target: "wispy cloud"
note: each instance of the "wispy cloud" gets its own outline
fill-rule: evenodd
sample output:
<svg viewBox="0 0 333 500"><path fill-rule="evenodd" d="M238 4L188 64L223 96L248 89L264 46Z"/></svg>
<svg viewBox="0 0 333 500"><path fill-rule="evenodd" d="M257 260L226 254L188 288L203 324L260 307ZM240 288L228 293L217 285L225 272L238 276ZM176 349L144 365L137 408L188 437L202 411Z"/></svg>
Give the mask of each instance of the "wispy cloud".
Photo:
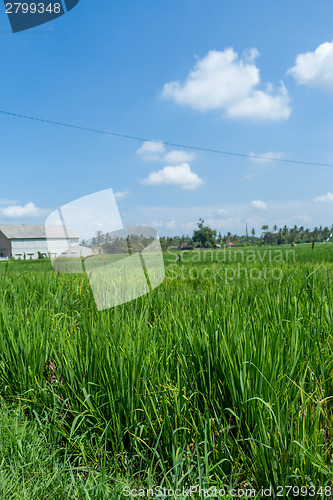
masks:
<svg viewBox="0 0 333 500"><path fill-rule="evenodd" d="M151 226L155 227L156 228L161 228L169 230L175 229L177 226L175 221L173 220L167 220L165 221L151 221Z"/></svg>
<svg viewBox="0 0 333 500"><path fill-rule="evenodd" d="M280 152L270 152L259 154L252 152L249 153L251 164L247 168L245 175L244 174L243 179L248 180L246 179L251 179L270 167L274 165L274 161L280 159L284 157L284 153Z"/></svg>
<svg viewBox="0 0 333 500"><path fill-rule="evenodd" d="M245 234L247 222L249 232L254 227L257 234L261 233L261 227L265 224L272 228L275 224L279 229L286 225L291 228L295 225L313 228L319 225L332 227L331 211L327 209L327 205L320 203L315 203L313 199L303 200L292 200L270 201L254 200L252 201L265 203L262 205L247 201L240 203L226 203L223 208L226 212L217 213L221 210L221 205L208 205L184 206L178 200L174 200L174 205L164 206L138 206L136 210L126 222L128 225L145 224L154 226L156 222L161 229L161 234L190 234L197 227L198 218L203 218L208 225L225 235L228 231L238 234ZM151 220L154 213L154 221Z"/></svg>
<svg viewBox="0 0 333 500"><path fill-rule="evenodd" d="M148 161L157 161L164 162L168 164L178 164L186 162L187 163L194 160L196 156L194 152L177 149L166 152L166 147L162 141L153 142L145 141L137 151L137 153L143 160Z"/></svg>
<svg viewBox="0 0 333 500"><path fill-rule="evenodd" d="M155 141L157 142L149 141L145 141L137 151L137 154L142 157L145 161L155 161L160 159L162 153L164 153L166 148L165 147L162 141Z"/></svg>
<svg viewBox="0 0 333 500"><path fill-rule="evenodd" d="M48 212L35 206L34 202L29 202L25 205L16 205L8 206L4 208L0 209L0 215L6 218L14 218L12 219L27 217L39 217L46 214Z"/></svg>
<svg viewBox="0 0 333 500"><path fill-rule="evenodd" d="M279 152L270 152L259 154L252 152L249 153L251 162L258 164L265 164L274 162L276 160L283 158L284 154L285 153Z"/></svg>
<svg viewBox="0 0 333 500"><path fill-rule="evenodd" d="M333 201L333 193L329 192L327 194L321 195L317 197L314 198L314 202L319 203L317 202L332 203Z"/></svg>
<svg viewBox="0 0 333 500"><path fill-rule="evenodd" d="M14 205L19 203L19 201L17 200L4 199L0 199L0 205Z"/></svg>
<svg viewBox="0 0 333 500"><path fill-rule="evenodd" d="M115 192L115 197L117 200L121 200L129 196L130 192L129 190L127 190L123 191Z"/></svg>
<svg viewBox="0 0 333 500"><path fill-rule="evenodd" d="M189 162L195 159L196 155L192 152L188 152L183 150L172 150L164 155L162 160L169 164L177 164L187 162Z"/></svg>
<svg viewBox="0 0 333 500"><path fill-rule="evenodd" d="M263 201L259 200L255 200L250 203L250 208L256 210L267 210L267 204Z"/></svg>

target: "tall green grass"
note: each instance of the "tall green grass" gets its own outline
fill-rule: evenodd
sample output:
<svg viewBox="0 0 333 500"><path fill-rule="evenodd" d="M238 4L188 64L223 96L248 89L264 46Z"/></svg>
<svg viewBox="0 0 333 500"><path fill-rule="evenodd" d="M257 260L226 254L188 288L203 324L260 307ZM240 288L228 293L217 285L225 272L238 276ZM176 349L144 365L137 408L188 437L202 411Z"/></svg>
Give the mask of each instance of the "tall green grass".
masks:
<svg viewBox="0 0 333 500"><path fill-rule="evenodd" d="M167 276L163 284L148 295L113 309L97 312L86 275L59 275L44 264L44 271L22 262L0 266L0 393L5 400L18 402L30 418L47 415L48 439L56 439L64 461L69 460L72 466L100 471L105 481L112 481L112 477L123 477L124 484L141 485L147 488L157 484L172 487L195 484L203 486L249 484L256 488L283 485L331 485L332 471L332 385L333 331L332 248L327 245L312 263L312 249L297 249L295 260L274 262L268 258L244 263L246 269L280 269L279 280L270 275L244 279L244 272L232 279L224 280L226 266L236 269L239 262L207 262L203 253L190 253L190 260L177 265L171 253L165 254Z"/></svg>
<svg viewBox="0 0 333 500"><path fill-rule="evenodd" d="M111 482L105 480L105 470L99 470L83 466L76 466L72 464L70 459L63 456L60 436L51 431L50 417L46 413L42 415L35 414L33 418L28 419L24 414L24 406L11 405L5 404L2 399L0 407L0 436L1 441L0 452L0 492L1 498L11 499L36 499L40 500L49 499L85 499L89 498L110 499L119 499L122 489L120 478L116 478Z"/></svg>

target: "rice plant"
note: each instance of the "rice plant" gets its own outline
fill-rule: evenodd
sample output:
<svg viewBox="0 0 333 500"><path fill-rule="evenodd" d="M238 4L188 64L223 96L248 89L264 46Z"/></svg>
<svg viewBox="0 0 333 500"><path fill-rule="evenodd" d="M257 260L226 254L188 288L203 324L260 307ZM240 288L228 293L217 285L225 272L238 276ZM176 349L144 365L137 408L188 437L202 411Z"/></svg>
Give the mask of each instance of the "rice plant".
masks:
<svg viewBox="0 0 333 500"><path fill-rule="evenodd" d="M267 253L251 260L238 253L234 260L218 261L216 253L185 252L179 265L171 251L165 253L166 279L162 285L149 294L115 308L97 312L86 275L63 275L53 271L49 263L2 263L0 267L0 394L3 399L22 408L29 421L40 422L40 432L45 431L44 445L54 442L68 475L70 467L99 472L101 485L128 484L147 488L159 485L176 488L198 483L206 487L228 485L249 485L258 490L263 486L276 490L283 485L332 485L332 424L333 292L332 288L333 248L328 244L317 247L312 253L311 247L296 248L294 258L275 259Z"/></svg>

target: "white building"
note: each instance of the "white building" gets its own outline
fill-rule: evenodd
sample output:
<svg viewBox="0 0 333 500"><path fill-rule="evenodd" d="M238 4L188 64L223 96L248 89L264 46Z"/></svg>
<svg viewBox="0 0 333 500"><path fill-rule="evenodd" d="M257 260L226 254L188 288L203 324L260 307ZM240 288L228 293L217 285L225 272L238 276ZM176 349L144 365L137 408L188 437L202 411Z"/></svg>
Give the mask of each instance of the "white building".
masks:
<svg viewBox="0 0 333 500"><path fill-rule="evenodd" d="M62 254L67 256L76 257L80 256L79 236L70 228L62 226L47 226L47 237L44 225L0 225L0 258L29 259L37 259L40 255L46 257L57 257Z"/></svg>

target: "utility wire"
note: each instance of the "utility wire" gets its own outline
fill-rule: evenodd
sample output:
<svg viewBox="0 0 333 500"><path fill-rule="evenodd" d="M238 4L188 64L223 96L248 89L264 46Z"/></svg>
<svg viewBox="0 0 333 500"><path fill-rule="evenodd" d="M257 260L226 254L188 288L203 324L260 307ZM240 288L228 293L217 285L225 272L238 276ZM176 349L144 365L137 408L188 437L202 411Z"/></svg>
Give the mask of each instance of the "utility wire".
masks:
<svg viewBox="0 0 333 500"><path fill-rule="evenodd" d="M254 159L273 161L303 165L333 167L333 164L329 163L311 162L299 160L294 160L282 158L275 158L271 157L226 151L225 150L204 147L161 141L165 145L179 148L211 153ZM136 136L108 131L61 122L11 112L0 110L0 114L6 115L18 118L41 122L42 123L75 129L100 134L142 142L151 142L153 143L160 142L153 139L140 137Z"/></svg>

